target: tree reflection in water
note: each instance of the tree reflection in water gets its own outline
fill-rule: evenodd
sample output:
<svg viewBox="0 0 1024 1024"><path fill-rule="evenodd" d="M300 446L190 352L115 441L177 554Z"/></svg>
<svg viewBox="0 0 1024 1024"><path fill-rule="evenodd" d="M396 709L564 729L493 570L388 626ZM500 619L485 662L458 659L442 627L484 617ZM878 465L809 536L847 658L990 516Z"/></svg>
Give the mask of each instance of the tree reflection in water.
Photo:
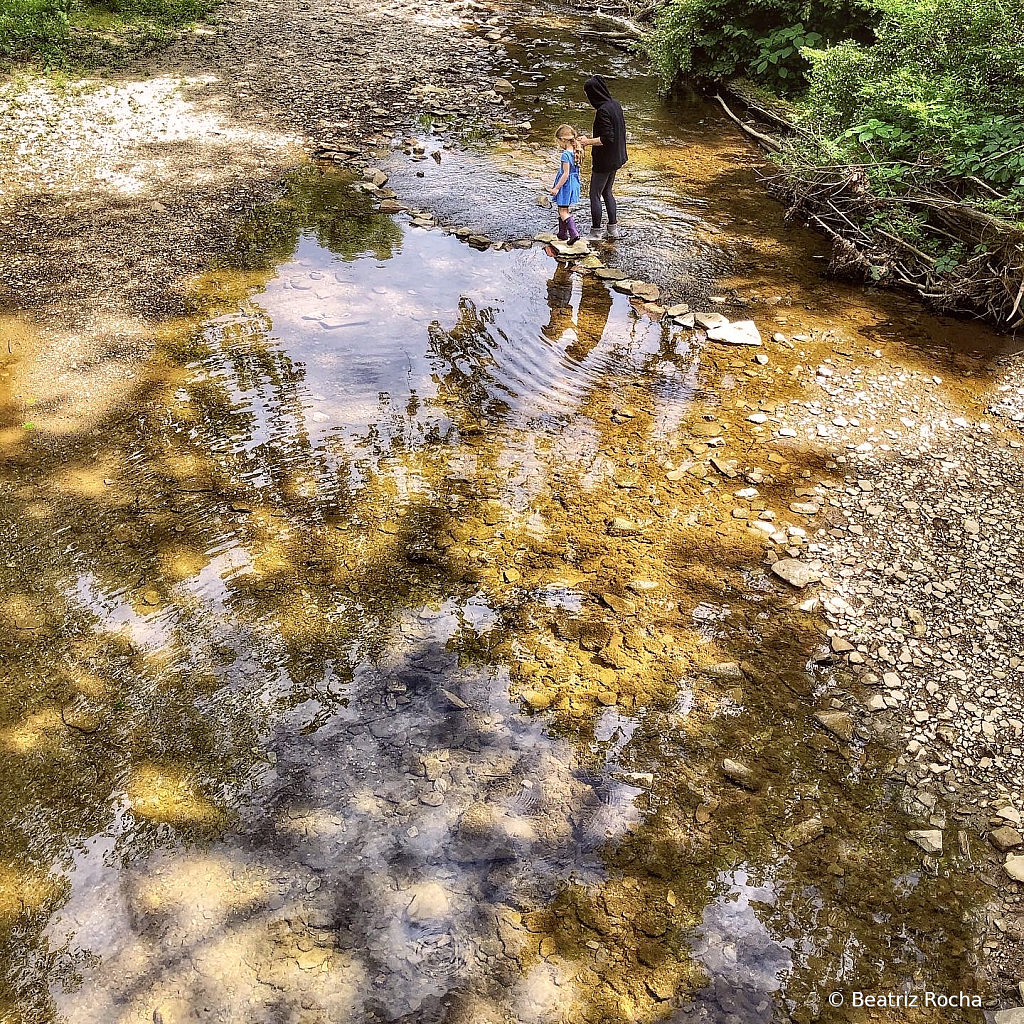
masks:
<svg viewBox="0 0 1024 1024"><path fill-rule="evenodd" d="M810 1020L822 979L885 988L920 974L955 980L973 941L962 882L923 875L899 838L905 824L883 782L889 751L827 736L809 718L833 676L805 668L821 641L816 619L758 581L759 542L720 515L699 475L668 481L659 460L677 453L706 409L688 396L718 388L723 367L639 315L591 275L575 275L537 252L476 254L437 232L406 235L335 181L298 176L284 201L253 215L241 234L233 269L219 268L203 286L201 327L165 338L162 364L129 416L115 411L93 432L20 451L5 465L5 630L0 645L6 679L0 734L6 758L0 900L4 1013L22 1020L487 1020L651 1021L692 1009L682 1020ZM760 788L741 790L720 774L725 755L754 764ZM824 832L814 843L792 847L787 831L818 816ZM769 500L804 466L763 486ZM682 409L668 431L661 410L672 400ZM423 275L433 259L447 266L443 281ZM617 515L638 529L608 530Z"/></svg>

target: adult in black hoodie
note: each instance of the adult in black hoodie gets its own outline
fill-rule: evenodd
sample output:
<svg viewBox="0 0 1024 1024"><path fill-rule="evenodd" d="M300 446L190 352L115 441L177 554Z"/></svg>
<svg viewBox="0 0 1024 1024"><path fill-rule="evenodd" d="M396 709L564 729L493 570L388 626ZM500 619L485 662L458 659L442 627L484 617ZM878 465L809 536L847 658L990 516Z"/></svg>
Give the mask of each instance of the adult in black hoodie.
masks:
<svg viewBox="0 0 1024 1024"><path fill-rule="evenodd" d="M613 193L616 171L627 162L626 129L623 111L619 102L613 98L603 77L596 75L589 78L584 85L585 94L596 111L592 137L582 137L578 140L585 146L593 147L590 198L592 218L592 236L599 235L602 221L602 199L608 211L608 237L618 237L617 205Z"/></svg>

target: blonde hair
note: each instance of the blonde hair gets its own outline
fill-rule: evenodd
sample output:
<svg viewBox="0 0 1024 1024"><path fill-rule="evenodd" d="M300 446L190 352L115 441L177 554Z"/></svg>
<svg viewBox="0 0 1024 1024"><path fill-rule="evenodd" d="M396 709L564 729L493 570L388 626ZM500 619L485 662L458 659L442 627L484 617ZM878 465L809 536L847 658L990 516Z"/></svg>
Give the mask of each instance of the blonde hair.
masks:
<svg viewBox="0 0 1024 1024"><path fill-rule="evenodd" d="M556 141L563 144L571 142L574 153L578 155L582 152L582 147L577 144L578 132L571 125L565 124L561 124L554 133Z"/></svg>

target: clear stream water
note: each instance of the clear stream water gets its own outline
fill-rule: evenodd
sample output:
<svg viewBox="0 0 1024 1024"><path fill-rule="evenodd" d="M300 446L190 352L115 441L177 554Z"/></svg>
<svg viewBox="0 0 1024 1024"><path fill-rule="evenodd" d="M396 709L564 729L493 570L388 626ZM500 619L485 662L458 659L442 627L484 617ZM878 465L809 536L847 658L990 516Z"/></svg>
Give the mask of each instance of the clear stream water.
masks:
<svg viewBox="0 0 1024 1024"><path fill-rule="evenodd" d="M706 458L737 443L750 404L793 398L795 352L773 349L768 367L649 318L601 281L560 266L541 248L476 251L446 232L379 215L343 174L306 167L241 226L233 256L196 287L197 318L157 327L158 349L129 414L113 413L77 437L11 442L0 472L4 587L0 719L0 1019L13 1022L356 1021L792 1021L869 1019L827 1006L831 990L972 990L980 897L962 872L966 849L927 865L903 834L914 826L887 771L897 754L871 733L838 740L811 720L841 684L815 610L765 577L760 542L727 514L733 482L716 480ZM549 173L548 130L576 100L570 84L590 65L619 78L632 121L634 158L622 187L627 237L603 257L654 277L696 306L717 292L772 329L845 332L863 349L897 338L922 362L971 333L891 296L871 296L821 278L822 241L789 225L755 183L751 153L708 106L659 103L632 56L588 35L572 50L551 43L569 15L525 17L508 57L522 107L535 85L530 136L498 147L445 151L440 164L390 157L392 185L445 220L516 238L550 226L551 215L532 204L536 178ZM821 452L791 448L773 463L746 440L747 456L766 465L765 500L782 501L805 471L828 476ZM758 789L739 788L721 773L726 756L754 767ZM913 1020L982 1019L948 1010ZM25 416L9 402L6 427Z"/></svg>

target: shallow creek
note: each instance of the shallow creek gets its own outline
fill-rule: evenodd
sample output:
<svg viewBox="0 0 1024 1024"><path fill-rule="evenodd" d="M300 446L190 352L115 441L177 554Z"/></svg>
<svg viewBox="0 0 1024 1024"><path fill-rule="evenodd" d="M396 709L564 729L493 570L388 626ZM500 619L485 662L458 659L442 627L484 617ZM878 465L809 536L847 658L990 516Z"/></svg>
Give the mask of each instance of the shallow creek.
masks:
<svg viewBox="0 0 1024 1024"><path fill-rule="evenodd" d="M889 772L896 753L870 734L816 722L842 680L813 601L766 576L759 537L730 514L732 492L750 483L721 477L708 460L727 456L757 467L758 503L783 517L794 486L834 475L824 452L752 430L748 410L795 398L804 386L789 372L808 355L772 346L768 365L651 318L602 281L560 265L542 248L476 251L448 233L378 214L343 174L305 167L289 179L283 199L243 222L232 258L195 284L196 318L156 326L157 352L136 385L133 413L98 414L75 435L48 439L13 395L3 391L1 708L0 1017L14 1021L574 1021L981 1020L980 1011L830 1009L830 991L970 991L981 895L958 869L971 858L968 845L923 863ZM712 293L746 305L764 329L808 334L811 357L868 366L883 343L905 367L962 360L950 387L969 394L984 365L948 353L997 345L978 331L930 318L908 303L824 281L821 239L786 225L744 164L755 159L707 106L658 106L645 79L621 90L633 116L634 160L623 190L627 238L601 256L657 278L698 309ZM549 155L512 144L413 163L397 152L388 166L397 191L452 221L529 236L552 218L533 204L534 178L549 176ZM580 59L545 41L560 22L536 18L510 54L553 102L536 104L531 140L543 146ZM601 41L578 44L621 75L636 60ZM743 786L722 773L726 757L752 769Z"/></svg>

